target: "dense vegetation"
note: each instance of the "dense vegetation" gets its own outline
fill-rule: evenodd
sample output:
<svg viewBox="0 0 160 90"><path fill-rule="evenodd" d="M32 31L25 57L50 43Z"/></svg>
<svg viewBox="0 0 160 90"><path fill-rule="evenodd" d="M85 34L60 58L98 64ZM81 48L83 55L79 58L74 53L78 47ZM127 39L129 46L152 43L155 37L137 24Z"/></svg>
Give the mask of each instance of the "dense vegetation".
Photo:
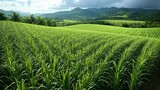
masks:
<svg viewBox="0 0 160 90"><path fill-rule="evenodd" d="M20 15L17 13L10 11L6 11L0 10L1 14L0 12L0 17L2 17L4 18L0 18L0 20L4 20L5 17L3 17L5 15L1 15L3 13L7 15L5 16L9 15L9 17L7 20L17 21L34 24L49 26L66 26L78 24L97 24L108 25L126 27L139 28L156 27L160 27L160 10L154 9L147 9L133 8L135 9L129 8L117 8L111 7L113 8L90 8L86 9L76 8L70 11L63 11L54 13L44 14L37 14L36 16L32 15L28 15L27 13L21 13L20 12L21 16ZM66 22L63 20L70 20L79 21L77 22ZM14 15L17 15L21 17L15 18L17 17ZM121 19L123 23L119 23L119 22ZM128 21L131 20L130 22ZM140 23L143 22L145 23ZM40 16L37 16L38 15ZM13 16L15 17L12 17ZM112 21L109 21L110 20ZM114 20L116 21L113 21Z"/></svg>
<svg viewBox="0 0 160 90"><path fill-rule="evenodd" d="M47 26L56 26L54 27L61 26L67 26L79 24L97 24L106 25L117 26L124 27L141 28L156 27L160 27L160 21L156 21L160 18L157 17L159 16L155 17L157 19L147 21L143 21L127 20L111 20L91 19L87 19L71 20L65 20L57 18L47 18L49 17L45 18L40 16L34 16L33 14L28 16L20 16L20 14L15 12L11 12L13 13L9 16L5 15L4 13L0 13L0 20L9 20L18 22L22 22L26 23L35 24Z"/></svg>
<svg viewBox="0 0 160 90"><path fill-rule="evenodd" d="M148 21L142 21L128 20L106 20L92 19L84 19L80 20L80 23L83 24L96 24L105 25L116 26L123 27L138 28L143 28L156 27L160 27L160 22Z"/></svg>
<svg viewBox="0 0 160 90"><path fill-rule="evenodd" d="M44 14L41 16L46 17L58 18L67 19L75 19L73 20L77 19L75 20L84 19L93 19L97 18L95 19L105 20L112 19L116 20L118 19L123 20L121 19L125 20L127 19L132 20L136 20L147 21L151 20L156 21L160 21L160 10L153 9L149 9L133 8L114 8L116 7L109 8L105 7L107 8L90 8L86 9L76 8L70 11L65 11L54 13Z"/></svg>
<svg viewBox="0 0 160 90"><path fill-rule="evenodd" d="M145 86L149 79L149 78L154 77L153 72L155 71L156 65L159 61L160 47L160 28L138 28L134 29L130 28L115 27L111 26L95 25L85 24L66 27L50 27L27 24L15 22L4 21L0 21L0 84L0 88L6 90L37 90L57 90L87 90L85 89L94 90L133 90L142 90Z"/></svg>
<svg viewBox="0 0 160 90"><path fill-rule="evenodd" d="M152 9L143 9L137 8L133 9L129 8L117 8L111 7L113 8L90 8L86 9L76 8L70 11L65 11L54 13L44 14L41 16L46 17L59 18L63 19L67 19L76 20L80 21L80 23L97 24L107 25L118 26L126 27L139 28L156 27L160 27L160 10ZM126 23L118 23L114 21L103 21L105 20L122 20ZM132 22L133 21L128 22L128 20L135 20ZM138 23L140 22L146 22L144 23ZM134 22L137 21L136 23Z"/></svg>
<svg viewBox="0 0 160 90"><path fill-rule="evenodd" d="M0 13L0 20L6 20L18 22L22 22L32 24L42 25L47 26L56 26L54 27L59 26L66 26L78 24L80 22L71 22L71 20L69 21L57 18L44 18L40 16L34 16L33 14L28 16L21 16L19 13L15 12L11 12L13 13L8 16L3 13Z"/></svg>
<svg viewBox="0 0 160 90"><path fill-rule="evenodd" d="M86 19L94 19L107 20L109 19L114 20L120 19L120 20L124 19L122 20L133 20L150 21L160 21L160 10L156 9L149 9L133 8L114 8L116 7L109 8L106 7L102 8L87 8L89 9L74 8L73 10L67 11L63 11L54 13L38 14L35 15L39 15L47 18L57 18L73 20ZM1 13L5 13L7 15L11 15L13 11L5 11L0 9L0 10ZM31 14L23 12L22 12L18 12L22 15L20 16L27 16Z"/></svg>

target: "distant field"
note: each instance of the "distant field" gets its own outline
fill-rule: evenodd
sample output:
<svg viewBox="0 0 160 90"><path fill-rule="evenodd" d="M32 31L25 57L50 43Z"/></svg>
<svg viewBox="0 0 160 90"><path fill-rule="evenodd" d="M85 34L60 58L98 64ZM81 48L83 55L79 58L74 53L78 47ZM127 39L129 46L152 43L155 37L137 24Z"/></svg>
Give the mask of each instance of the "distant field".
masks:
<svg viewBox="0 0 160 90"><path fill-rule="evenodd" d="M88 31L93 32L93 31L98 33L102 32L100 33L112 34L117 35L130 36L135 37L135 36L139 37L152 38L159 39L160 37L160 28L128 28L120 27L108 26L102 25L86 24L81 24L79 25L75 25L66 27L66 29L70 29L84 31Z"/></svg>
<svg viewBox="0 0 160 90"><path fill-rule="evenodd" d="M144 24L145 22L144 21L140 21L128 20L103 20L105 21L113 23L119 23L117 24L128 23L139 23Z"/></svg>
<svg viewBox="0 0 160 90"><path fill-rule="evenodd" d="M70 20L64 20L64 22L74 23L78 21Z"/></svg>
<svg viewBox="0 0 160 90"><path fill-rule="evenodd" d="M19 23L14 22L0 21L0 84L0 88L6 90L105 90L141 90L154 89L150 86L155 85L160 86L160 83L154 84L154 78L151 82L152 77L159 75L155 68L156 64L160 63L159 59L160 57L160 28L128 28L109 26L89 24L82 24L70 26L62 27L50 27Z"/></svg>
<svg viewBox="0 0 160 90"><path fill-rule="evenodd" d="M60 22L57 22L57 26L67 26L74 25L78 23L78 21L70 20L64 20Z"/></svg>

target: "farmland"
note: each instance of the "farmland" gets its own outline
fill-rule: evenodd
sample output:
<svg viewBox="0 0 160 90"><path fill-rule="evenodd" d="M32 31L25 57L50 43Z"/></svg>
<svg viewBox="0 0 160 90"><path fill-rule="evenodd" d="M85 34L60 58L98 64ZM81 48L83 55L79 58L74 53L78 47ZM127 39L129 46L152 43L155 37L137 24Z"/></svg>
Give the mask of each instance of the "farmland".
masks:
<svg viewBox="0 0 160 90"><path fill-rule="evenodd" d="M154 77L154 71L156 71L156 68L160 61L158 61L160 58L160 28L129 28L110 26L99 25L89 24L82 24L70 26L62 27L51 27L35 25L28 24L15 22L5 21L0 21L0 84L0 88L7 90L58 90L104 90L139 90L145 88L146 84L149 82L150 78Z"/></svg>
<svg viewBox="0 0 160 90"><path fill-rule="evenodd" d="M135 28L142 27L140 28L144 27L148 27L144 25L152 26L150 25L152 24L148 24L144 21L130 20L101 20L104 21L104 22L109 24L115 26L129 27ZM157 23L157 25L158 25L158 24Z"/></svg>
<svg viewBox="0 0 160 90"><path fill-rule="evenodd" d="M114 23L120 24L125 23L142 23L140 24L146 23L144 21L140 21L130 20L105 20L103 21Z"/></svg>

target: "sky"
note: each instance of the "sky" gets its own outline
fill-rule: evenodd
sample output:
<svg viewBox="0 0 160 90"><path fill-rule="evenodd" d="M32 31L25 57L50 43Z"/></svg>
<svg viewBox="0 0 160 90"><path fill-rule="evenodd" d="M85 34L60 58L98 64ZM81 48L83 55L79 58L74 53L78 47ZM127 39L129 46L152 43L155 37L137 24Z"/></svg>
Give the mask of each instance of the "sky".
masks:
<svg viewBox="0 0 160 90"><path fill-rule="evenodd" d="M118 7L137 8L143 8L160 9L160 0L0 0L0 9L7 10L11 10L24 12L35 13L51 13L59 11L70 10L76 7L85 8L92 8L109 7Z"/></svg>

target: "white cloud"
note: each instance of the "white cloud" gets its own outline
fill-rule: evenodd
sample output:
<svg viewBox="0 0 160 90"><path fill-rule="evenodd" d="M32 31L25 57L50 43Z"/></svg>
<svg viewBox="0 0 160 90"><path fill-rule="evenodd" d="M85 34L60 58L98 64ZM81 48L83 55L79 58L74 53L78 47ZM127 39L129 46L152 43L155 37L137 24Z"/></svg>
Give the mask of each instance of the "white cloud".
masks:
<svg viewBox="0 0 160 90"><path fill-rule="evenodd" d="M17 3L12 1L13 2L5 1L0 1L0 8L8 10L16 9L16 7L21 7L21 4Z"/></svg>
<svg viewBox="0 0 160 90"><path fill-rule="evenodd" d="M79 0L75 0L75 3L79 3Z"/></svg>
<svg viewBox="0 0 160 90"><path fill-rule="evenodd" d="M23 11L23 12L38 13L53 12L57 10L54 10L60 7L64 4L63 0L16 0L14 1L0 1L0 9L9 10Z"/></svg>
<svg viewBox="0 0 160 90"><path fill-rule="evenodd" d="M124 7L137 8L147 8L160 9L160 0L122 0L118 2L113 4L113 6L120 7Z"/></svg>
<svg viewBox="0 0 160 90"><path fill-rule="evenodd" d="M62 0L32 0L31 3L31 7L40 8L47 9L45 8L58 7L62 2Z"/></svg>

